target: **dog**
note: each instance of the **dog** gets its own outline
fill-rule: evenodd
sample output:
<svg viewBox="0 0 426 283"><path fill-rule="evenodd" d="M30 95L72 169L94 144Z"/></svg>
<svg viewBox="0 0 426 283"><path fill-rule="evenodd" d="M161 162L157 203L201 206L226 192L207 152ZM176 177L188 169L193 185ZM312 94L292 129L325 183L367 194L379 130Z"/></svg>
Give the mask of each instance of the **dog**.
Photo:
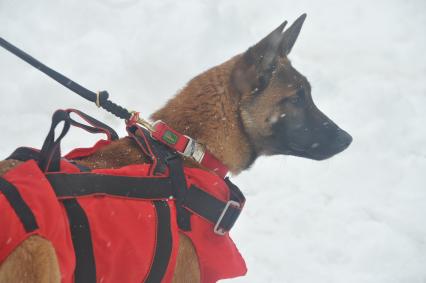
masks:
<svg viewBox="0 0 426 283"><path fill-rule="evenodd" d="M352 141L352 137L345 131L341 129L315 106L311 94L311 87L307 79L293 67L288 57L295 43L307 14L303 14L289 28L285 29L286 21L264 38L246 51L217 66L210 69L194 78L173 98L151 116L151 120L162 120L178 131L195 139L202 144L229 168L234 175L249 168L260 155L292 155L317 160L324 160L345 150ZM60 282L60 273L54 249L50 242L38 236L31 236L10 254L0 267L0 282ZM116 168L131 164L138 164L147 162L139 148L130 139L120 139L88 157L77 162L92 169L105 168ZM197 255L189 239L185 235L179 234L179 248L173 282L201 282ZM0 162L0 176L21 162L14 160ZM197 166L190 161L187 161L190 166Z"/></svg>

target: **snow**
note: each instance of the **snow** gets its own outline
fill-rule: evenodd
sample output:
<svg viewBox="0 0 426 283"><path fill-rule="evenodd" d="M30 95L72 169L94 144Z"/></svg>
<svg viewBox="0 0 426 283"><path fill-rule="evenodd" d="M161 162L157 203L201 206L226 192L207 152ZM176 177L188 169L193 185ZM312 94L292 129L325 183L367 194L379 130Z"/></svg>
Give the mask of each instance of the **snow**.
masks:
<svg viewBox="0 0 426 283"><path fill-rule="evenodd" d="M274 0L202 1L147 1L125 0L69 1L62 0L34 1L0 0L0 35L71 78L93 90L108 90L116 102L142 112L145 117L162 105L191 78L207 68L220 63L254 44L286 19L292 21L305 11L308 15L300 36L290 56L295 66L310 80L317 105L331 118L355 138L349 150L329 160L320 162L297 158L280 156L260 158L251 169L232 179L245 191L248 200L244 212L231 234L248 263L248 276L230 282L338 283L342 282L401 283L426 283L426 131L426 91L425 78L426 72L425 1L309 0L291 1ZM5 51L0 49L0 127L2 135L1 158L5 157L19 145L40 146L50 125L50 117L55 109L73 107L81 109L110 124L124 134L121 122L75 95ZM74 129L64 142L64 148L89 145L98 138Z"/></svg>

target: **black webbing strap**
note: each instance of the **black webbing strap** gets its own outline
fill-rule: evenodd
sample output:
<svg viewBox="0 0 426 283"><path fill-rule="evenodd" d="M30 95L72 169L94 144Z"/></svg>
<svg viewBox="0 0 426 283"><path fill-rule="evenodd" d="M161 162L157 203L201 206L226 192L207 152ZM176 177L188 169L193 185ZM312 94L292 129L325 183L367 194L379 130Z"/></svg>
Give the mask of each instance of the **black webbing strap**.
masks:
<svg viewBox="0 0 426 283"><path fill-rule="evenodd" d="M130 198L155 199L167 199L174 194L171 180L168 178L148 178L120 176L97 174L77 174L53 173L46 175L58 198L79 197L93 195L108 195L125 197Z"/></svg>
<svg viewBox="0 0 426 283"><path fill-rule="evenodd" d="M38 161L40 153L39 150L33 149L34 148L23 147L19 147L10 155L5 159L8 160L16 160L26 162L24 161L33 160Z"/></svg>
<svg viewBox="0 0 426 283"><path fill-rule="evenodd" d="M171 225L170 212L170 208L166 201L154 201L157 217L156 241L155 251L153 259L149 273L145 279L144 283L156 283L161 282L167 270L171 255L173 242L172 239Z"/></svg>
<svg viewBox="0 0 426 283"><path fill-rule="evenodd" d="M192 214L183 206L184 197L185 199L187 192L187 186L185 177L183 169L183 161L181 157L176 155L170 158L166 161L169 166L169 174L171 179L173 183L174 194L176 201L176 205L177 221L179 228L185 231L191 231L191 223L190 219Z"/></svg>
<svg viewBox="0 0 426 283"><path fill-rule="evenodd" d="M238 218L241 212L241 209L244 203L244 199L237 199L233 200L232 198L233 193L231 193L231 200L236 202L240 206L239 208L222 201L207 193L201 189L193 185L188 189L183 202L183 206L187 208L193 212L201 216L212 223L213 225L217 224L217 228L223 231L229 231L232 227Z"/></svg>
<svg viewBox="0 0 426 283"><path fill-rule="evenodd" d="M5 197L13 209L23 225L26 232L29 233L39 228L35 217L31 210L24 200L15 186L4 179L0 177L0 191Z"/></svg>
<svg viewBox="0 0 426 283"><path fill-rule="evenodd" d="M74 109L66 109L68 110L64 110L69 113L69 114L74 113L81 118L86 122L90 124L90 126L88 125L83 124L76 121L70 117L70 121L72 126L75 126L83 129L91 133L103 133L107 135L108 140L118 140L119 138L118 134L110 127L104 123L78 110Z"/></svg>
<svg viewBox="0 0 426 283"><path fill-rule="evenodd" d="M90 101L95 103L109 112L120 118L128 120L130 119L132 115L129 111L122 107L108 100L109 95L107 91L102 91L98 94L95 93L89 90L52 69L47 66L25 52L0 37L0 45L7 50L18 57L37 69L53 79L65 87L76 93L82 97Z"/></svg>
<svg viewBox="0 0 426 283"><path fill-rule="evenodd" d="M55 172L60 170L60 160L61 158L60 143L62 139L68 132L70 127L70 121L69 114L62 110L57 110L52 117L52 123L48 134L45 140L41 149L38 162L39 166L43 172ZM55 130L58 124L62 122L64 123L62 130L59 136L55 140Z"/></svg>
<svg viewBox="0 0 426 283"><path fill-rule="evenodd" d="M74 250L76 261L76 266L74 272L74 283L96 283L96 267L92 241L90 228L88 219L84 210L80 205L77 199L73 198L61 199L64 206L68 219ZM62 110L57 110L53 116L51 128L40 152L38 162L41 169L48 172L58 172L60 169L60 161L61 157L60 150L60 142L67 132L71 124L81 124L70 119L69 112ZM59 137L55 139L55 128L60 122L64 122L64 127ZM72 188L77 184L65 183L66 189ZM55 173L47 174L46 178L50 181L48 176L55 175ZM63 173L56 173L59 177ZM53 184L52 187L57 194ZM109 139L113 136L108 135Z"/></svg>
<svg viewBox="0 0 426 283"><path fill-rule="evenodd" d="M62 202L65 208L68 217L73 245L76 258L76 267L74 273L74 283L96 283L96 267L89 223L85 212L76 199L64 199Z"/></svg>
<svg viewBox="0 0 426 283"><path fill-rule="evenodd" d="M145 155L150 159L152 163L152 167L150 170L150 174L153 175L164 174L167 169L167 166L165 162L165 158L171 154L171 150L164 145L158 142L153 139L148 131L138 125L133 125L126 128L130 138L132 138L136 143Z"/></svg>
<svg viewBox="0 0 426 283"><path fill-rule="evenodd" d="M48 134L39 153L38 163L43 172L56 172L60 170L60 158L61 160L60 142L69 130L70 126L75 126L83 129L91 133L102 133L106 134L109 140L117 140L118 136L114 130L105 124L95 119L80 111L72 109L65 110L58 110L53 114L51 126ZM76 121L70 117L70 113L74 113L91 125L87 125L83 124ZM55 139L55 128L63 121L63 128L59 136Z"/></svg>
<svg viewBox="0 0 426 283"><path fill-rule="evenodd" d="M61 199L67 215L73 244L76 261L76 266L74 272L74 283L96 283L96 266L89 222L86 214L84 210L80 205L77 199L73 198L68 198L66 199ZM56 173L46 174L46 177L49 181L48 177ZM83 167L84 171L90 171L90 168ZM68 183L69 189L74 187ZM79 168L80 168L77 164L73 164ZM54 185L52 187L56 193ZM58 175L62 175L62 173L57 173Z"/></svg>
<svg viewBox="0 0 426 283"><path fill-rule="evenodd" d="M29 160L33 160L38 161L40 156L40 151L32 148L24 147L19 147L10 155L5 159L8 160L18 160L24 162ZM72 160L68 160L68 162L69 162L75 166L82 172L89 172L92 170L91 169L87 167L77 163L76 161Z"/></svg>
<svg viewBox="0 0 426 283"><path fill-rule="evenodd" d="M88 167L80 164L73 160L67 160L81 171L79 172L91 172L91 169Z"/></svg>
<svg viewBox="0 0 426 283"><path fill-rule="evenodd" d="M224 180L227 185L229 189L230 195L230 199L239 203L243 206L245 203L245 197L239 188L234 184L233 184L229 178L230 177L226 177Z"/></svg>

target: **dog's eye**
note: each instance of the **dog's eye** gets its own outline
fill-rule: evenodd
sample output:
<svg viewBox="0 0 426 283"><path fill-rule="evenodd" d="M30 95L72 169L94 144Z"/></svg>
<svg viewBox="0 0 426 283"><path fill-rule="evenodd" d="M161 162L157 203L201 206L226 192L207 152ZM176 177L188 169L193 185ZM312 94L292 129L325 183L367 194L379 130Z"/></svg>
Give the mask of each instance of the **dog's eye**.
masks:
<svg viewBox="0 0 426 283"><path fill-rule="evenodd" d="M302 106L305 100L305 91L303 89L299 89L296 93L296 94L288 98L288 101L293 104L297 106Z"/></svg>
<svg viewBox="0 0 426 283"><path fill-rule="evenodd" d="M300 97L296 95L295 95L291 97L289 97L288 101L293 104L297 104L300 103Z"/></svg>
<svg viewBox="0 0 426 283"><path fill-rule="evenodd" d="M300 100L305 100L305 90L303 88L299 88L301 89L298 89L296 93L297 97L299 97Z"/></svg>
<svg viewBox="0 0 426 283"><path fill-rule="evenodd" d="M258 78L257 84L255 88L252 90L252 94L257 94L263 91L266 87L268 83L268 80L266 76L262 75L261 74Z"/></svg>

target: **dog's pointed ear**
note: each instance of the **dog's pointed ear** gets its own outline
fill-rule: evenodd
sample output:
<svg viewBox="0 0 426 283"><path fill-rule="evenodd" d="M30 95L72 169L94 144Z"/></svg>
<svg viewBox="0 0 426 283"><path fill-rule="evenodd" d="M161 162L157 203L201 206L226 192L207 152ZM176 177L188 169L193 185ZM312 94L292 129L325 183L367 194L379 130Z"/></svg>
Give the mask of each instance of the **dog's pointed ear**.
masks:
<svg viewBox="0 0 426 283"><path fill-rule="evenodd" d="M262 90L268 80L271 76L275 64L280 55L280 47L283 36L282 32L288 21L285 21L278 27L255 45L249 48L241 57L236 64L232 76L232 81L233 83L240 93L244 93L248 92L257 93Z"/></svg>
<svg viewBox="0 0 426 283"><path fill-rule="evenodd" d="M306 15L304 12L283 34L283 36L280 47L282 57L283 56L287 56L290 52L296 41L303 25L305 18L306 20Z"/></svg>
<svg viewBox="0 0 426 283"><path fill-rule="evenodd" d="M270 65L274 63L276 59L279 54L278 49L283 38L283 31L288 21L285 21L268 35L247 51L244 55L246 59L248 64L256 65L256 69L261 72L266 70L270 68Z"/></svg>

